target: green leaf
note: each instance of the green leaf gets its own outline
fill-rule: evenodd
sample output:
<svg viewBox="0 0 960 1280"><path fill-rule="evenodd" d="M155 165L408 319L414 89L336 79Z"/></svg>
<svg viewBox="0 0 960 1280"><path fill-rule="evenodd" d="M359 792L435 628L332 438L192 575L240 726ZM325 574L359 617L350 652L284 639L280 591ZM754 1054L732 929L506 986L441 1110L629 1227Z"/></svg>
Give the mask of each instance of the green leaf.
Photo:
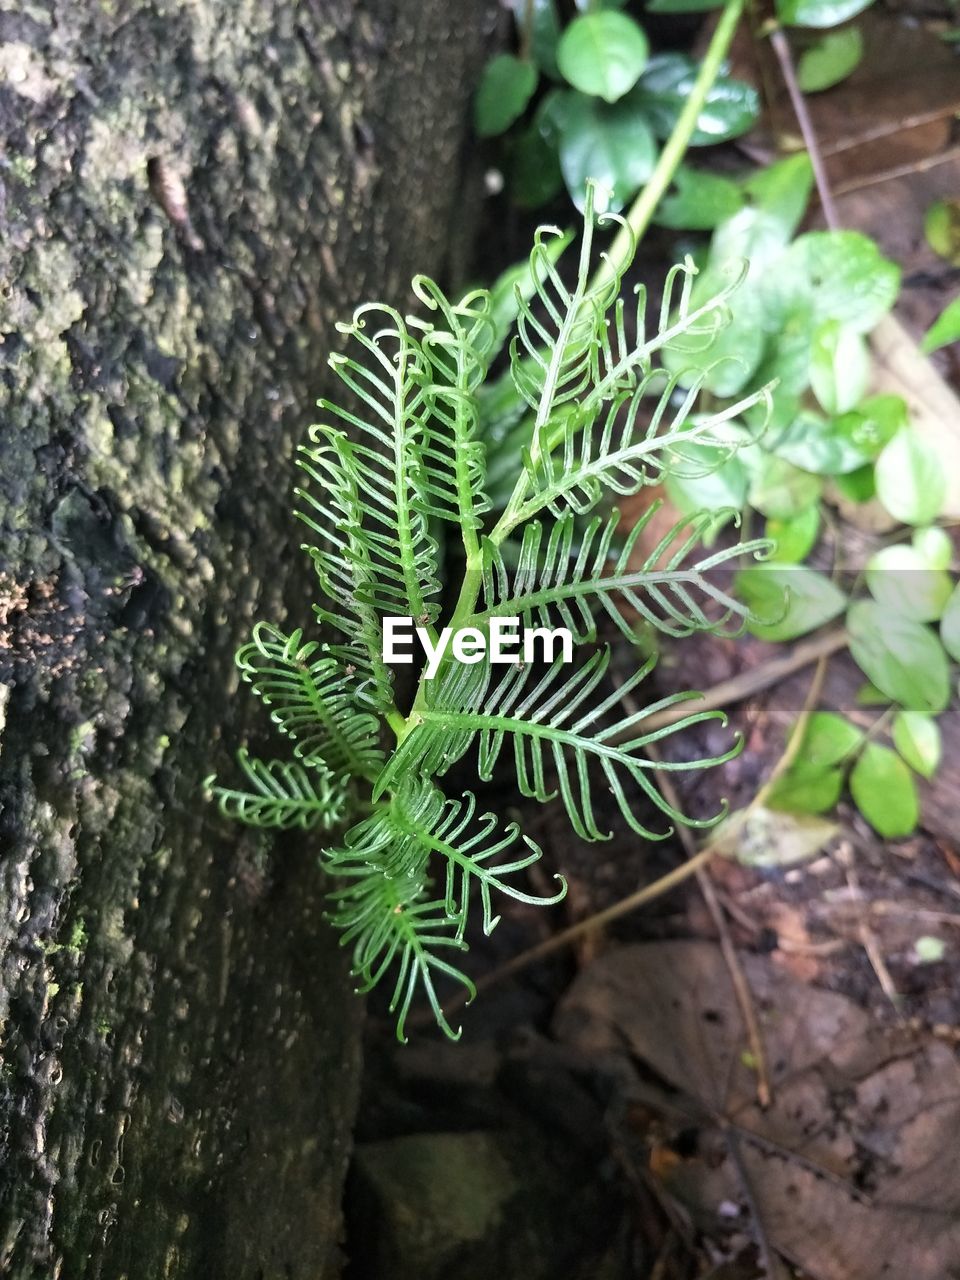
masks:
<svg viewBox="0 0 960 1280"><path fill-rule="evenodd" d="M815 768L801 763L789 769L785 775L776 782L768 797L768 807L779 811L818 814L830 810L837 804L843 789L843 770L838 768Z"/></svg>
<svg viewBox="0 0 960 1280"><path fill-rule="evenodd" d="M795 812L820 813L832 808L839 800L843 783L843 764L861 744L864 736L859 729L841 716L828 712L815 712L808 721L797 759L772 790L768 802L771 808Z"/></svg>
<svg viewBox="0 0 960 1280"><path fill-rule="evenodd" d="M653 219L658 225L681 230L711 230L742 207L744 200L740 187L730 179L704 170L696 170L681 166L674 176L673 189L661 200Z"/></svg>
<svg viewBox="0 0 960 1280"><path fill-rule="evenodd" d="M953 544L947 531L937 526L915 528L910 542L913 549L927 568L935 570L948 570L953 557Z"/></svg>
<svg viewBox="0 0 960 1280"><path fill-rule="evenodd" d="M921 343L922 350L928 354L960 340L960 296L949 303L924 336Z"/></svg>
<svg viewBox="0 0 960 1280"><path fill-rule="evenodd" d="M866 568L867 586L876 601L893 614L901 614L919 622L931 622L941 617L952 590L952 583L947 573L939 569L931 569L920 553L912 546L895 544L881 549L868 560Z"/></svg>
<svg viewBox="0 0 960 1280"><path fill-rule="evenodd" d="M875 743L867 743L851 774L850 786L853 797L860 811L873 828L886 839L895 839L907 836L915 830L919 816L919 803L913 779L908 768L892 750Z"/></svg>
<svg viewBox="0 0 960 1280"><path fill-rule="evenodd" d="M551 200L563 189L564 183L556 146L545 138L541 129L536 121L511 142L508 155L508 184L510 197L519 207L527 209L535 208Z"/></svg>
<svg viewBox="0 0 960 1280"><path fill-rule="evenodd" d="M863 38L859 27L853 26L830 31L801 53L797 68L797 77L800 88L805 93L813 93L828 89L843 81L859 65L863 55Z"/></svg>
<svg viewBox="0 0 960 1280"><path fill-rule="evenodd" d="M743 183L743 190L753 216L765 219L768 225L776 228L781 247L785 247L794 235L803 218L813 185L813 169L807 152L799 152L758 170Z"/></svg>
<svg viewBox="0 0 960 1280"><path fill-rule="evenodd" d="M774 541L775 547L770 557L771 561L782 564L795 564L804 560L816 544L820 527L820 511L818 503L814 503L804 511L786 519L767 519L765 536Z"/></svg>
<svg viewBox="0 0 960 1280"><path fill-rule="evenodd" d="M863 739L862 731L844 717L832 712L817 711L810 716L803 738L799 758L803 763L819 769L843 762L858 748Z"/></svg>
<svg viewBox="0 0 960 1280"><path fill-rule="evenodd" d="M856 412L844 414L837 418L828 419L809 411L800 410L786 429L767 445L777 456L808 472L818 475L835 477L853 472L870 462L874 457L871 431L862 415Z"/></svg>
<svg viewBox="0 0 960 1280"><path fill-rule="evenodd" d="M890 706L891 699L867 680L860 686L855 696L855 704L859 706L873 707L878 706Z"/></svg>
<svg viewBox="0 0 960 1280"><path fill-rule="evenodd" d="M575 19L566 29L557 47L557 59L560 70L568 82L585 94L601 98L610 103L616 102L633 87L648 61L649 47L646 36L638 24L626 15L612 11L600 11L586 14Z"/></svg>
<svg viewBox="0 0 960 1280"><path fill-rule="evenodd" d="M508 54L499 54L486 64L474 104L474 127L479 137L492 137L505 132L524 112L537 86L539 72L533 63Z"/></svg>
<svg viewBox="0 0 960 1280"><path fill-rule="evenodd" d="M630 105L621 102L612 106L580 93L557 92L551 103L550 124L555 130L562 174L572 199L579 209L584 209L588 179L593 179L611 193L608 206L613 212L623 208L652 173L657 155L655 140L643 117Z"/></svg>
<svg viewBox="0 0 960 1280"><path fill-rule="evenodd" d="M805 26L821 29L835 27L853 17L868 7L873 0L775 0L775 7L778 18L786 25Z"/></svg>
<svg viewBox="0 0 960 1280"><path fill-rule="evenodd" d="M933 448L908 428L900 431L885 447L878 458L875 469L877 494L888 513L906 524L927 525L940 514L946 495L946 478L941 461Z"/></svg>
<svg viewBox="0 0 960 1280"><path fill-rule="evenodd" d="M851 655L872 684L892 700L909 709L936 715L945 710L950 698L949 670L945 651L930 628L909 618L895 614L874 601L858 601L850 607L847 618Z"/></svg>
<svg viewBox="0 0 960 1280"><path fill-rule="evenodd" d="M750 504L768 518L786 520L795 517L817 502L823 485L818 477L798 468L784 458L771 454L765 454L761 465L753 478L749 494Z"/></svg>
<svg viewBox="0 0 960 1280"><path fill-rule="evenodd" d="M693 59L679 53L666 53L652 58L635 89L629 94L629 101L647 117L655 133L662 139L669 138L691 93L699 72L699 66ZM711 145L737 137L749 130L759 117L759 98L755 88L721 73L713 83L698 117L689 146Z"/></svg>
<svg viewBox="0 0 960 1280"><path fill-rule="evenodd" d="M925 216L924 227L927 240L933 250L939 255L954 265L960 265L960 199L948 198L937 201L930 205Z"/></svg>
<svg viewBox="0 0 960 1280"><path fill-rule="evenodd" d="M906 763L925 778L931 778L939 767L942 751L942 744L940 730L935 720L919 712L908 710L897 711L893 722L892 733L894 744Z"/></svg>
<svg viewBox="0 0 960 1280"><path fill-rule="evenodd" d="M771 565L748 568L738 573L735 586L756 620L748 624L748 629L760 638L771 641L791 640L815 630L841 613L847 601L844 593L826 576L805 566L785 567Z"/></svg>
<svg viewBox="0 0 960 1280"><path fill-rule="evenodd" d="M892 307L899 289L900 269L881 254L875 242L863 234L853 231L806 232L793 242L764 279L764 299L770 325L799 312L808 312L814 326L834 321L859 333L868 333Z"/></svg>
<svg viewBox="0 0 960 1280"><path fill-rule="evenodd" d="M865 338L859 333L832 320L819 326L813 335L810 364L810 378L813 391L823 409L829 414L843 414L854 408L865 392L870 372L870 357Z"/></svg>
<svg viewBox="0 0 960 1280"><path fill-rule="evenodd" d="M871 463L860 467L851 472L838 474L834 478L834 484L839 493L849 501L860 504L867 503L875 497L876 493L874 467Z"/></svg>
<svg viewBox="0 0 960 1280"><path fill-rule="evenodd" d="M689 452L700 465L701 475L681 476L669 472L666 477L666 489L671 500L682 513L692 516L704 510L719 511L728 510L741 511L745 504L749 481L747 469L739 456L730 457L727 450L717 446L709 447L701 445L691 447Z"/></svg>
<svg viewBox="0 0 960 1280"><path fill-rule="evenodd" d="M953 659L960 662L960 584L957 584L944 609L940 623L940 630L943 646Z"/></svg>

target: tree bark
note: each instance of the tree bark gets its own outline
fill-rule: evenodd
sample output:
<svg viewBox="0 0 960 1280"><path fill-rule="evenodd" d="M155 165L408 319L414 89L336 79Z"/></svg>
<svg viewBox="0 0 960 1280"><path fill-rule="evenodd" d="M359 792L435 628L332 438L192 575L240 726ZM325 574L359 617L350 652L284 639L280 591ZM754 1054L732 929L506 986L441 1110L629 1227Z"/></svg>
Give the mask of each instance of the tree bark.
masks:
<svg viewBox="0 0 960 1280"><path fill-rule="evenodd" d="M182 1277L321 1278L338 1274L339 1200L359 1068L359 1014L342 955L322 919L322 885L311 843L230 828L201 797L204 776L230 772L232 748L267 726L233 669L233 652L258 617L310 627L310 581L290 507L295 451L323 387L334 322L370 296L405 302L412 272L440 270L459 209L468 105L493 16L494 0L191 0L0 0L0 756L0 1098L0 1271L19 1280Z"/></svg>

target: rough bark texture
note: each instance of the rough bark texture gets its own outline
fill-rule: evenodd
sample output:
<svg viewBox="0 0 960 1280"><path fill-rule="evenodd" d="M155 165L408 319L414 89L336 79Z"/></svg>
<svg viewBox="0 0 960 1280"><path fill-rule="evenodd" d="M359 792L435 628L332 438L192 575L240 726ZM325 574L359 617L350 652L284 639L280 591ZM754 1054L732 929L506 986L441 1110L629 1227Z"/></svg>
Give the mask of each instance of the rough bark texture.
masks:
<svg viewBox="0 0 960 1280"><path fill-rule="evenodd" d="M425 0L0 0L0 709L0 820L1 1272L18 1278L325 1277L338 1272L339 1199L358 1069L358 1012L338 947L321 921L320 882L308 842L273 842L225 825L200 797L203 776L231 769L227 750L264 727L245 687L239 695L231 655L256 617L309 625L309 578L288 509L295 449L321 390L334 321L369 295L403 301L414 270L440 270L459 201L468 98L482 58L494 5Z"/></svg>

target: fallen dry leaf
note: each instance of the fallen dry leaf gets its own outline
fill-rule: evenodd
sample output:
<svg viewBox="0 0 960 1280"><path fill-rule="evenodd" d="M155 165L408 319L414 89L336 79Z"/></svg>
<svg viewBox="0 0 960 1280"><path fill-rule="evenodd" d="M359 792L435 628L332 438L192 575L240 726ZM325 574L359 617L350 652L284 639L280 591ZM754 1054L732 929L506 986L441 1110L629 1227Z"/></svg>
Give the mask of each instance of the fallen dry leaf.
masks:
<svg viewBox="0 0 960 1280"><path fill-rule="evenodd" d="M655 1102L685 1136L685 1152L695 1129L697 1155L673 1163L660 1161L665 1187L707 1234L758 1228L771 1251L817 1280L945 1280L960 1273L960 1067L947 1046L872 1026L865 1012L845 997L795 981L762 956L744 956L744 967L755 999L774 1090L774 1103L765 1113L755 1104L755 1076L745 1060L746 1035L720 950L712 944L680 941L620 948L598 959L577 978L557 1013L555 1033L567 1044L608 1064L625 1101Z"/></svg>

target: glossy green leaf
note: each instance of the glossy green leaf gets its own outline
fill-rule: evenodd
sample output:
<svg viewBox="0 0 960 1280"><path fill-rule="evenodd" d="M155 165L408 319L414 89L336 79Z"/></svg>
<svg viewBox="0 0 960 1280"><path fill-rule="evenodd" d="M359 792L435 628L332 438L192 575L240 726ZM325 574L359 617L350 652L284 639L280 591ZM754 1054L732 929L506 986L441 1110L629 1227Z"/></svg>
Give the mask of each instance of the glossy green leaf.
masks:
<svg viewBox="0 0 960 1280"><path fill-rule="evenodd" d="M808 156L804 151L780 160L759 170L748 178L742 186L752 212L772 220L779 230L782 246L787 245L801 223L813 186L813 170Z"/></svg>
<svg viewBox="0 0 960 1280"><path fill-rule="evenodd" d="M955 660L960 662L960 584L957 584L943 612L940 622L940 632L943 645L949 655Z"/></svg>
<svg viewBox="0 0 960 1280"><path fill-rule="evenodd" d="M892 613L902 613L907 617L919 622L930 622L940 618L951 594L952 584L949 575L941 569L931 569L920 553L911 545L895 544L881 549L869 559L866 569L867 586L876 601Z"/></svg>
<svg viewBox="0 0 960 1280"><path fill-rule="evenodd" d="M800 411L786 430L770 442L770 448L781 458L798 467L818 475L831 476L845 475L872 461L872 437L861 414L851 412L829 420L809 411Z"/></svg>
<svg viewBox="0 0 960 1280"><path fill-rule="evenodd" d="M909 769L894 751L875 743L867 743L851 774L850 781L851 792L860 811L873 828L884 838L893 839L907 836L915 830L919 815L919 804L915 784Z"/></svg>
<svg viewBox="0 0 960 1280"><path fill-rule="evenodd" d="M655 133L662 139L669 138L691 93L699 72L699 66L693 59L679 53L666 53L652 58L635 89L630 93L630 100L645 113ZM737 137L749 130L759 117L759 98L755 88L721 73L710 89L690 141L690 146L711 145Z"/></svg>
<svg viewBox="0 0 960 1280"><path fill-rule="evenodd" d="M797 77L800 88L805 93L813 93L829 89L847 78L859 64L863 55L863 38L858 26L829 31L801 54L797 67Z"/></svg>
<svg viewBox="0 0 960 1280"><path fill-rule="evenodd" d="M884 606L874 601L858 601L849 608L847 619L851 654L862 671L877 689L906 708L936 715L944 710L950 700L950 686L947 656L936 635L925 625L902 615L893 614Z"/></svg>
<svg viewBox="0 0 960 1280"><path fill-rule="evenodd" d="M802 513L818 500L821 490L821 482L819 478L795 466L784 458L771 454L766 454L759 469L753 478L749 494L750 504L767 517L787 520Z"/></svg>
<svg viewBox="0 0 960 1280"><path fill-rule="evenodd" d="M601 98L610 103L616 102L635 85L648 62L649 44L643 31L633 19L614 10L588 13L575 19L564 32L557 47L557 61L561 72L568 82L585 94Z"/></svg>
<svg viewBox="0 0 960 1280"><path fill-rule="evenodd" d="M747 470L740 456L736 455L723 462L718 451L691 444L685 454L691 460L704 465L704 473L689 477L668 474L665 485L668 497L682 514L692 515L705 510L721 511L727 509L738 511L744 508L749 481ZM705 470L711 461L711 453L717 457L717 469Z"/></svg>
<svg viewBox="0 0 960 1280"><path fill-rule="evenodd" d="M897 711L893 722L892 735L895 746L907 764L922 776L929 779L934 775L940 763L942 751L941 733L936 721L923 713L907 710Z"/></svg>
<svg viewBox="0 0 960 1280"><path fill-rule="evenodd" d="M792 517L782 520L776 518L766 520L765 536L775 542L775 548L770 557L771 561L783 564L795 564L804 560L816 544L820 526L820 512L819 505L814 503L807 509Z"/></svg>
<svg viewBox="0 0 960 1280"><path fill-rule="evenodd" d="M537 86L538 72L533 63L508 54L499 54L486 65L474 103L474 126L479 137L491 137L505 132L524 112Z"/></svg>
<svg viewBox="0 0 960 1280"><path fill-rule="evenodd" d="M775 0L775 7L778 18L786 25L803 26L821 29L835 27L853 17L868 7L873 0Z"/></svg>
<svg viewBox="0 0 960 1280"><path fill-rule="evenodd" d="M546 203L563 190L564 184L556 147L546 140L538 127L534 124L513 141L508 158L508 189L512 201L522 208L529 209L536 208Z"/></svg>
<svg viewBox="0 0 960 1280"><path fill-rule="evenodd" d="M748 629L759 638L772 641L791 640L815 630L841 613L847 603L844 593L826 576L805 566L788 567L768 564L744 569L736 576L736 589L757 620L750 623Z"/></svg>
<svg viewBox="0 0 960 1280"><path fill-rule="evenodd" d="M903 429L884 448L876 463L876 478L877 494L887 511L897 519L907 524L926 525L940 514L946 494L946 478L942 464L936 452L911 429Z"/></svg>
<svg viewBox="0 0 960 1280"><path fill-rule="evenodd" d="M738 211L743 205L744 197L738 184L723 176L706 171L680 167L675 174L673 188L660 202L653 220L660 225L679 230L711 230Z"/></svg>
<svg viewBox="0 0 960 1280"><path fill-rule="evenodd" d="M792 243L765 278L764 297L770 322L807 309L815 326L832 320L861 333L868 333L892 307L899 289L900 269L881 254L875 242L861 233L853 231L818 231L803 234Z"/></svg>
<svg viewBox="0 0 960 1280"><path fill-rule="evenodd" d="M865 339L861 334L831 319L819 326L813 335L810 360L810 379L812 388L822 408L830 415L843 414L853 409L863 396L866 389L870 372L870 356Z"/></svg>
<svg viewBox="0 0 960 1280"><path fill-rule="evenodd" d="M921 343L922 350L928 354L960 340L960 296L949 303L924 336Z"/></svg>
<svg viewBox="0 0 960 1280"><path fill-rule="evenodd" d="M610 105L578 93L566 92L557 95L551 113L551 120L557 130L561 170L568 190L578 208L583 208L587 181L591 178L602 184L611 192L609 207L614 212L624 207L651 175L657 156L656 143L647 125L626 102Z"/></svg>

